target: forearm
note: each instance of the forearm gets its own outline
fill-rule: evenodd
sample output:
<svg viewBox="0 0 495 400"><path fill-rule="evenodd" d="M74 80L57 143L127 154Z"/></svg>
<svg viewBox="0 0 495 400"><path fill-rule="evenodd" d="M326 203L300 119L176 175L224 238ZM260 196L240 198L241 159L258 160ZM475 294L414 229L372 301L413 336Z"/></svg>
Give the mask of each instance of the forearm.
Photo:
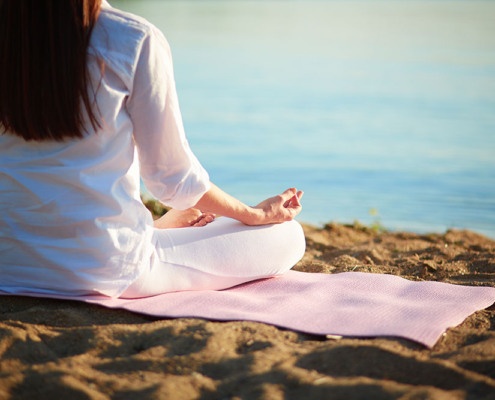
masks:
<svg viewBox="0 0 495 400"><path fill-rule="evenodd" d="M248 225L255 225L259 222L261 214L261 210L248 206L223 191L211 182L211 188L198 202L194 207L199 209L204 212L209 212L238 220Z"/></svg>

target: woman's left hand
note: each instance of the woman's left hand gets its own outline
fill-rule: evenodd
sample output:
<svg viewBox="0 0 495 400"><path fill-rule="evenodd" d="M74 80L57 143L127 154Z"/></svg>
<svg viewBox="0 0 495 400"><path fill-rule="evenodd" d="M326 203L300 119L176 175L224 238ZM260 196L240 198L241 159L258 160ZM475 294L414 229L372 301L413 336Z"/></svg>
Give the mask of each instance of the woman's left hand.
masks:
<svg viewBox="0 0 495 400"><path fill-rule="evenodd" d="M161 229L165 229L189 227L201 227L206 225L214 220L215 215L211 213L204 213L198 209L194 208L190 208L185 210L181 210L171 209L164 215L153 223L154 228Z"/></svg>
<svg viewBox="0 0 495 400"><path fill-rule="evenodd" d="M281 194L267 199L257 205L253 208L260 212L252 222L244 222L250 225L259 225L275 223L281 223L292 220L302 209L300 201L303 195L303 191L298 191L294 188L290 188Z"/></svg>

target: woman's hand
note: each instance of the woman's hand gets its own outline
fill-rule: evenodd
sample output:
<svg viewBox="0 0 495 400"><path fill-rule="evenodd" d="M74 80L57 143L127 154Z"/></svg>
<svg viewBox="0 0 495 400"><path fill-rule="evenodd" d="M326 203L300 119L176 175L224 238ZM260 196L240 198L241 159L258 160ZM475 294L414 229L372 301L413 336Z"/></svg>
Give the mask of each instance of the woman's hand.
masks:
<svg viewBox="0 0 495 400"><path fill-rule="evenodd" d="M213 221L215 217L215 215L211 213L204 213L198 209L194 208L190 208L185 210L181 210L171 209L164 215L153 223L154 228L163 229L190 227L201 227Z"/></svg>
<svg viewBox="0 0 495 400"><path fill-rule="evenodd" d="M235 219L248 225L262 225L274 223L280 223L292 220L302 209L300 202L303 192L298 191L294 188L290 188L283 193L265 200L254 207L250 207L233 197L229 195L212 183L211 184L210 190L204 194L194 207L203 211L216 214Z"/></svg>
<svg viewBox="0 0 495 400"><path fill-rule="evenodd" d="M300 201L303 195L303 191L298 191L294 188L290 188L281 194L267 199L255 206L254 209L260 210L257 217L250 224L250 220L246 223L249 225L261 225L275 223L280 223L291 220L301 211L302 207Z"/></svg>

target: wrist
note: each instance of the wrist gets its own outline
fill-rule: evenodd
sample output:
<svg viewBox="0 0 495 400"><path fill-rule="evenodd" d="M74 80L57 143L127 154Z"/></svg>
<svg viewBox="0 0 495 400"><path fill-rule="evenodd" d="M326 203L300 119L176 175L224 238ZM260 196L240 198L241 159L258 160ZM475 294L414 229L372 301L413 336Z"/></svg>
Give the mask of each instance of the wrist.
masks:
<svg viewBox="0 0 495 400"><path fill-rule="evenodd" d="M263 211L264 210L253 207L249 207L248 205L246 212L246 216L240 221L247 225L259 225L262 223L263 217Z"/></svg>

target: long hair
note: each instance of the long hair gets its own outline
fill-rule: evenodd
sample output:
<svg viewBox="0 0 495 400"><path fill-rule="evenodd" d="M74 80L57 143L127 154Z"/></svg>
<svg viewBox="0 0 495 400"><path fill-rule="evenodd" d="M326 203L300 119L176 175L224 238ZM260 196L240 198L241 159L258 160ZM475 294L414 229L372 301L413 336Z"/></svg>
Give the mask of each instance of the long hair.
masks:
<svg viewBox="0 0 495 400"><path fill-rule="evenodd" d="M68 138L82 138L86 131L84 109L94 130L100 127L100 121L93 110L91 98L95 102L96 94L93 88L93 97L88 92L90 79L87 66L87 53L91 34L101 8L101 0L0 0L0 129L1 134L8 132L28 140L41 141L49 140L62 141Z"/></svg>

